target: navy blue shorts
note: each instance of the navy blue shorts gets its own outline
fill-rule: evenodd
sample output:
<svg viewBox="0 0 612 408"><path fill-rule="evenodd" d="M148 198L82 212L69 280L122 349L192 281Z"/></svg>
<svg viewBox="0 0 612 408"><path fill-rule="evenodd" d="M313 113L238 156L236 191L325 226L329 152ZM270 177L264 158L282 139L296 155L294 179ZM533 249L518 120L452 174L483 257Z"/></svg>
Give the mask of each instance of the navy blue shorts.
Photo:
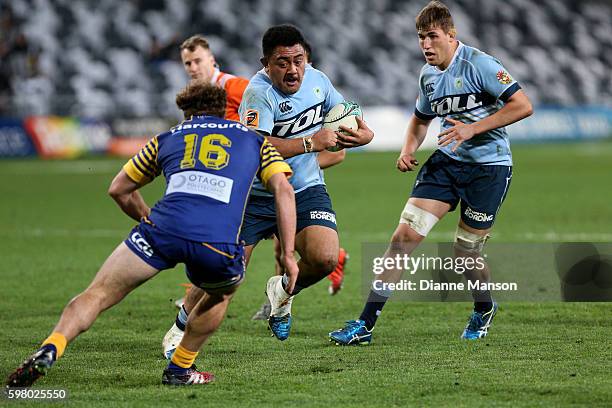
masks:
<svg viewBox="0 0 612 408"><path fill-rule="evenodd" d="M307 227L313 225L319 225L328 227L337 231L336 222L336 216L333 210L330 198L324 185L315 185L295 194L297 218L296 233ZM245 214L240 236L247 246L255 244L261 240L266 239L277 233L276 215L275 202L273 197L258 196L250 195Z"/></svg>
<svg viewBox="0 0 612 408"><path fill-rule="evenodd" d="M511 182L512 174L512 167L499 165L485 165L461 162L451 158L437 150L427 161L418 173L411 196L412 197L438 200L450 204L452 212L460 202L461 218L468 226L477 229L487 229L491 227L506 196Z"/></svg>
<svg viewBox="0 0 612 408"><path fill-rule="evenodd" d="M143 221L132 230L124 242L135 254L148 264L159 270L169 269L174 267L177 263L185 263L187 276L193 284L203 289L219 289L234 286L243 280L245 271L244 254L244 248L241 244L213 243L204 243L187 240L165 233L153 226Z"/></svg>

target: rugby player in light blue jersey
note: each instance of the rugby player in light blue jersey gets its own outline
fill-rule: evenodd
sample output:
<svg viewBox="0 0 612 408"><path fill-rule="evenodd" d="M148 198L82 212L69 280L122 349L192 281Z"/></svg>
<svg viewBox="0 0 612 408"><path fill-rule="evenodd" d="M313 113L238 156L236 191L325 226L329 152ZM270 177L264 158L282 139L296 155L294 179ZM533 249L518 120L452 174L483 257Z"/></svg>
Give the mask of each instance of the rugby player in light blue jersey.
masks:
<svg viewBox="0 0 612 408"><path fill-rule="evenodd" d="M235 121L224 120L226 94L224 90L210 83L192 82L177 95L177 104L187 119L169 131L154 137L140 152L127 162L111 183L109 193L125 214L140 222L107 259L87 289L69 302L53 331L38 350L10 375L6 383L8 387L28 387L44 374L63 353L68 343L90 328L100 313L118 303L133 290L162 270L172 268L178 263L185 263L188 279L207 294L192 310L184 335L162 375L162 383L169 385L189 385L210 383L214 378L211 373L196 371L194 361L201 346L219 327L233 294L243 279L245 271L244 247L238 238L245 208L254 177L258 177L275 196L282 251L280 262L289 276L289 287L293 288L297 279L298 267L294 254L296 216L293 190L286 178L293 173L275 148L261 136ZM150 209L137 190L162 173L166 179L165 195Z"/></svg>
<svg viewBox="0 0 612 408"><path fill-rule="evenodd" d="M415 17L420 46L427 63L420 72L419 92L415 111L409 122L405 143L397 161L397 168L403 172L415 170L418 163L413 154L423 142L431 120L437 116L442 118L442 128L438 138L439 149L432 154L418 174L410 198L406 204L385 256L391 257L411 253L445 214L460 205L460 217L455 237L455 256L475 258L479 257L509 187L512 175L512 159L505 126L520 120L532 114L532 107L529 99L499 61L479 50L463 44L456 39L456 31L449 9L439 1L432 1ZM348 321L344 327L329 334L331 340L342 345L370 343L375 323L390 295L389 291L372 289L359 319ZM498 308L488 290L473 290L474 309L461 336L465 339L478 339L486 336ZM465 276L471 282L487 282L491 278L487 265L483 268L466 271ZM382 276L386 282L398 281L401 270L392 270Z"/></svg>
<svg viewBox="0 0 612 408"><path fill-rule="evenodd" d="M338 260L339 246L336 228L336 218L317 159L318 153L337 144L347 148L368 144L373 137L373 133L362 120L358 120L359 129L349 132L348 136L322 129L323 118L330 109L344 99L322 72L306 64L305 39L296 27L289 25L269 27L262 39L263 57L261 61L264 67L250 81L239 110L242 122L250 128L270 137L268 139L291 166L294 172L291 182L296 192L297 222L296 249L300 255L298 279L294 291L287 291L287 276L276 276L269 279L266 291L272 307L268 322L273 335L282 341L289 336L291 324L291 306L293 298L303 289L313 285L333 271ZM248 261L252 250L259 241L276 233L275 206L271 196L256 181L247 207L241 237L246 242L245 253Z"/></svg>

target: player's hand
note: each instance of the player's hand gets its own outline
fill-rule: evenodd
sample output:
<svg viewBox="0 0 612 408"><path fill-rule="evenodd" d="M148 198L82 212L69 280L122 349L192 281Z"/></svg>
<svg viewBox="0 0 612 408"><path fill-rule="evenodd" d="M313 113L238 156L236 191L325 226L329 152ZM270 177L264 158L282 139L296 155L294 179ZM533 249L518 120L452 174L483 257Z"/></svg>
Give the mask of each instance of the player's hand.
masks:
<svg viewBox="0 0 612 408"><path fill-rule="evenodd" d="M336 146L338 140L336 132L328 129L321 129L312 136L313 147L313 151L318 152L322 151L330 147Z"/></svg>
<svg viewBox="0 0 612 408"><path fill-rule="evenodd" d="M397 160L396 165L398 169L402 172L411 171L415 170L419 163L417 159L411 154L401 154Z"/></svg>
<svg viewBox="0 0 612 408"><path fill-rule="evenodd" d="M298 266L293 253L286 253L281 256L280 262L288 278L288 282L285 289L288 294L292 294L294 290L298 276L299 270Z"/></svg>
<svg viewBox="0 0 612 408"><path fill-rule="evenodd" d="M438 135L438 144L440 147L448 145L454 141L455 143L451 150L454 153L460 145L465 141L471 139L475 134L475 133L471 124L466 124L457 120L446 118L445 121L450 122L453 126L445 130Z"/></svg>
<svg viewBox="0 0 612 408"><path fill-rule="evenodd" d="M345 126L338 127L344 132L337 132L338 136L338 144L344 148L348 148L360 146L370 143L374 136L373 132L367 125L363 120L357 117L356 119L358 126L357 130L353 130Z"/></svg>

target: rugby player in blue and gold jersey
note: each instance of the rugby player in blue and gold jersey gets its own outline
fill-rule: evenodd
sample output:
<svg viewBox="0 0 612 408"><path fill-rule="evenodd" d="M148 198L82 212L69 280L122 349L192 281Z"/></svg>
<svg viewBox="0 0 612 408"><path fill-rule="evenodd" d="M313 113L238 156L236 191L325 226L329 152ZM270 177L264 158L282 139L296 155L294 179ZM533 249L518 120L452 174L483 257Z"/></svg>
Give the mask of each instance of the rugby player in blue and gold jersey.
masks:
<svg viewBox="0 0 612 408"><path fill-rule="evenodd" d="M184 263L189 280L206 293L192 310L183 338L162 376L162 383L170 385L207 384L215 378L211 373L196 371L194 361L200 348L220 325L232 296L243 279L245 271L244 247L239 238L246 202L256 176L265 188L273 194L282 250L281 262L289 281L288 286L293 290L299 270L294 255L296 220L294 192L287 179L293 172L274 147L266 139L239 123L223 119L226 102L226 91L211 84L192 81L176 98L177 105L184 112L185 120L170 130L155 137L123 167L111 183L109 193L123 212L140 222L107 259L87 289L69 302L53 331L40 348L8 377L7 387L29 387L48 370L63 353L68 343L90 328L100 313L121 301L127 294L162 270L172 268L178 263ZM151 208L146 204L138 189L163 173L166 180L165 195Z"/></svg>
<svg viewBox="0 0 612 408"><path fill-rule="evenodd" d="M442 129L438 137L438 150L432 154L418 174L410 198L406 204L385 256L394 257L399 254L410 254L444 215L460 205L460 216L455 237L454 248L456 256L478 258L481 252L508 191L512 175L512 159L505 127L532 114L532 106L527 96L499 61L479 50L459 42L449 9L440 1L432 1L415 17L420 47L427 62L421 71L415 112L409 121L406 140L397 162L397 168L403 172L415 170L418 163L413 155L423 141L431 120L437 116L442 118ZM342 345L370 343L372 336L372 330L391 292L371 290L359 320L349 320L344 327L329 334L331 340ZM473 290L474 308L461 337L465 339L477 339L485 337L498 308L488 290ZM469 282L489 282L490 274L487 265L464 272ZM392 282L399 280L400 271L392 270L382 279Z"/></svg>

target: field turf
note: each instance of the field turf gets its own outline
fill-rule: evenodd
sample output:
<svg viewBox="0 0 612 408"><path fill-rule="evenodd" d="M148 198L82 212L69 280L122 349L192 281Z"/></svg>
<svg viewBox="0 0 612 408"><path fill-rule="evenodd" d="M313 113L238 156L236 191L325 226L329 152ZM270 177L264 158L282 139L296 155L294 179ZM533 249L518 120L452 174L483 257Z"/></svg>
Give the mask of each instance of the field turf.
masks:
<svg viewBox="0 0 612 408"><path fill-rule="evenodd" d="M352 254L344 289L337 297L327 295L327 280L300 294L294 303L294 327L290 339L282 343L269 336L265 323L249 320L263 300L264 283L272 272L271 244L265 241L256 251L246 280L234 299L224 324L199 355L197 365L216 374L217 382L207 387L169 388L159 384L165 363L161 355L161 339L175 317L174 299L183 294L179 284L186 281L181 267L163 272L99 318L92 328L69 346L65 355L35 387L68 389L70 405L91 407L102 406L323 406L327 407L432 406L606 406L612 405L612 303L504 302L487 339L469 343L458 339L470 311L469 303L422 303L390 302L383 311L370 346L342 348L327 342L327 332L358 316L363 303L361 295L360 252L362 242L386 242L391 235L415 176L395 171L395 153L350 153L345 162L325 174L338 216L341 244ZM9 160L0 162L0 261L0 375L3 379L47 337L67 301L87 286L100 264L135 223L122 214L105 192L123 160L90 158L76 161ZM514 181L495 228L495 242L612 241L612 142L595 143L515 146ZM430 240L451 240L458 217L455 212L436 225ZM161 179L142 191L151 204L161 194ZM423 163L429 151L418 155Z"/></svg>

